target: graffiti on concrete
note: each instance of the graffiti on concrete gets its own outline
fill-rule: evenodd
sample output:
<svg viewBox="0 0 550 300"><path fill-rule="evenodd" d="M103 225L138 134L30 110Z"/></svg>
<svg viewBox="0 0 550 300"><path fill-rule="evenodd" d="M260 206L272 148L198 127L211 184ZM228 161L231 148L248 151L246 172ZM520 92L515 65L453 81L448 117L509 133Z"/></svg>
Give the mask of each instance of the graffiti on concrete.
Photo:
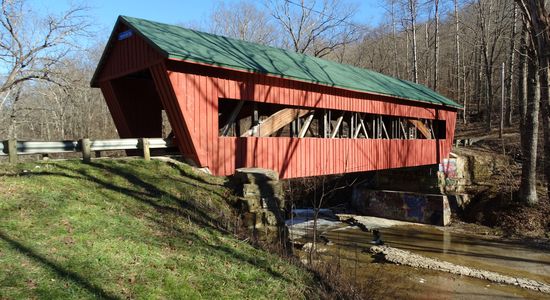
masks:
<svg viewBox="0 0 550 300"><path fill-rule="evenodd" d="M443 195L423 194L393 191L389 191L371 190L367 188L355 188L352 200L352 206L356 209L358 213L381 217L408 221L441 225L444 224L444 210Z"/></svg>
<svg viewBox="0 0 550 300"><path fill-rule="evenodd" d="M456 179L458 178L457 167L457 159L455 158L445 158L442 163L439 164L439 171L444 173L446 178L451 179Z"/></svg>
<svg viewBox="0 0 550 300"><path fill-rule="evenodd" d="M405 211L405 216L407 219L411 219L415 221L419 221L419 222L424 220L425 211L427 200L425 196L413 194L402 194L403 203L403 207Z"/></svg>

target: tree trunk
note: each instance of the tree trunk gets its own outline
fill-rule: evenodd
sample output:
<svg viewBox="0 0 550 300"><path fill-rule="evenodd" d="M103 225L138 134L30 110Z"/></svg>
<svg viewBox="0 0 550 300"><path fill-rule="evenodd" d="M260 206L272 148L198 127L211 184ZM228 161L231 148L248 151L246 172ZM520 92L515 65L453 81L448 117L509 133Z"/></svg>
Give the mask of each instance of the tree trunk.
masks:
<svg viewBox="0 0 550 300"><path fill-rule="evenodd" d="M550 95L549 91L550 53L550 16L546 10L544 1L539 1L529 0L529 9L531 12L531 25L532 29L531 34L537 51L538 59L538 76L540 83L540 104L542 108L542 117L544 133L544 169L547 185L547 194L550 200L550 163L547 161L550 160Z"/></svg>
<svg viewBox="0 0 550 300"><path fill-rule="evenodd" d="M493 100L492 71L492 65L489 60L487 51L488 51L486 47L483 47L484 66L486 90L485 89L486 99L486 132L490 132L492 128L492 114Z"/></svg>
<svg viewBox="0 0 550 300"><path fill-rule="evenodd" d="M418 84L418 75L417 54L417 50L416 29L416 0L409 0L409 11L411 20L412 38L412 49L413 71L413 81Z"/></svg>
<svg viewBox="0 0 550 300"><path fill-rule="evenodd" d="M529 205L535 205L538 201L536 189L537 176L536 178L537 155L538 133L539 126L538 121L540 98L540 89L539 78L537 75L538 64L534 51L528 51L529 55L528 59L527 86L527 105L526 109L524 134L525 142L525 148L523 154L522 170L520 190L520 199L525 203Z"/></svg>
<svg viewBox="0 0 550 300"><path fill-rule="evenodd" d="M430 77L429 79L430 73L430 66L429 61L430 55L429 36L428 27L429 19L425 24L425 42L424 63L424 85L429 86L430 86Z"/></svg>
<svg viewBox="0 0 550 300"><path fill-rule="evenodd" d="M550 198L550 167L550 163L545 162L550 159L550 103L549 86L550 48L550 16L545 6L545 1L539 0L515 0L523 14L525 23L531 38L531 43L528 43L530 52L537 55L531 58L537 62L538 74L534 76L538 79L540 85L538 88L538 98L532 100L538 100L542 109L541 117L543 121L544 137L544 171L547 183L547 193ZM538 116L534 117L538 123Z"/></svg>
<svg viewBox="0 0 550 300"><path fill-rule="evenodd" d="M527 94L527 41L529 37L528 32L526 27L524 26L520 41L519 69L518 76L518 107L519 117L520 127L519 125L520 133L520 140L522 152L525 153L527 152L526 147L526 143L525 124L527 112L527 101L528 103Z"/></svg>
<svg viewBox="0 0 550 300"><path fill-rule="evenodd" d="M434 74L433 83L434 81L433 88L436 92L437 91L438 77L438 71L439 49L439 0L434 0L435 8L435 35L434 56Z"/></svg>
<svg viewBox="0 0 550 300"><path fill-rule="evenodd" d="M454 10L455 32L455 61L456 71L455 76L456 78L455 93L457 100L461 97L460 87L460 69L461 71L460 64L460 50L459 27L459 23L458 4L458 0L454 0ZM465 125L467 121L466 114L467 116L466 100L465 96L463 103L464 107L463 116L463 121Z"/></svg>
<svg viewBox="0 0 550 300"><path fill-rule="evenodd" d="M483 91L482 86L482 66L481 68L482 62L481 55L482 54L477 51L475 51L476 60L475 69L475 78L476 76L474 91L475 89L474 94L476 97L477 114L479 115L481 111L481 107L482 91Z"/></svg>
<svg viewBox="0 0 550 300"><path fill-rule="evenodd" d="M394 53L394 65L393 76L399 78L399 70L398 61L399 63L398 56L398 50L396 33L395 12L395 2L391 1L391 12L392 32L393 51Z"/></svg>
<svg viewBox="0 0 550 300"><path fill-rule="evenodd" d="M16 139L18 138L17 129L17 120L18 106L20 98L21 92L21 88L22 87L18 86L13 88L17 89L16 90L13 101L11 105L11 111L9 116L8 135L8 139Z"/></svg>
<svg viewBox="0 0 550 300"><path fill-rule="evenodd" d="M506 127L510 127L512 125L513 109L513 94L514 69L515 49L515 43L517 31L517 25L516 27L517 19L517 5L514 4L513 18L512 31L510 39L510 45L509 60L508 58L509 64L508 69L509 73L509 77L506 86L508 93L507 102L506 100L505 125Z"/></svg>

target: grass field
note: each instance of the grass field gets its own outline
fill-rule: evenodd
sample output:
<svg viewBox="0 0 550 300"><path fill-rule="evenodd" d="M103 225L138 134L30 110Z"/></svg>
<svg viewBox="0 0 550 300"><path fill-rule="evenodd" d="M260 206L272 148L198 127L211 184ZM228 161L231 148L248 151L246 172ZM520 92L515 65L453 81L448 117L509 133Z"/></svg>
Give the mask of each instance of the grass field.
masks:
<svg viewBox="0 0 550 300"><path fill-rule="evenodd" d="M0 165L0 299L79 299L96 298L119 299L202 299L225 298L235 299L282 298L303 298L305 294L314 290L315 282L311 273L276 256L257 249L219 228L234 219L226 200L233 197L224 184L223 179L196 173L188 167L157 161L146 162L141 160L98 160L88 164L73 161L29 163L15 166Z"/></svg>

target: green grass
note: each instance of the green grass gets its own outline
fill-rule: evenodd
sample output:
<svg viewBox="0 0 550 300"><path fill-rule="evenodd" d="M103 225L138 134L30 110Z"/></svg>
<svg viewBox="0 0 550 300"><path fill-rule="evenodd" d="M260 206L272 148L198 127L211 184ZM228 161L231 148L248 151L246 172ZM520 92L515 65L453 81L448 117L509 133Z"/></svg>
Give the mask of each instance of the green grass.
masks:
<svg viewBox="0 0 550 300"><path fill-rule="evenodd" d="M15 166L0 165L0 299L77 299L100 298L118 299L127 298L151 299L274 298L303 298L305 293L312 290L315 283L310 273L276 256L255 248L219 228L234 218L227 200L232 198L231 192L223 186L224 179L200 174L187 167L156 161L147 162L140 160L100 160L87 164L77 161L29 163Z"/></svg>

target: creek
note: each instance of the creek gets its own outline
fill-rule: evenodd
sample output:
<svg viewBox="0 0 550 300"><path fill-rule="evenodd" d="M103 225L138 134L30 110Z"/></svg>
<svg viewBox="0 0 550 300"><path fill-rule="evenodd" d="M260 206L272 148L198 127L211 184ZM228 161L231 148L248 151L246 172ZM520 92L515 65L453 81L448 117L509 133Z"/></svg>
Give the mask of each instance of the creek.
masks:
<svg viewBox="0 0 550 300"><path fill-rule="evenodd" d="M485 236L457 231L452 227L443 227L411 223L371 217L348 215L335 215L329 210L322 210L318 220L317 259L340 269L351 280L364 283L369 286L369 296L376 298L441 299L463 299L482 298L486 299L523 298L537 299L550 298L550 295L520 288L516 286L499 284L484 280L437 271L387 263L376 258L369 251L373 238L372 229L378 230L385 245L404 250L430 258L434 258L459 265L494 272L505 275L530 279L550 285L550 253L546 250L536 249L525 244L520 241L506 240L489 235ZM295 252L306 262L309 253L303 249L310 248L313 235L313 211L310 209L294 210L293 218L287 221L290 237L296 245L309 245Z"/></svg>

